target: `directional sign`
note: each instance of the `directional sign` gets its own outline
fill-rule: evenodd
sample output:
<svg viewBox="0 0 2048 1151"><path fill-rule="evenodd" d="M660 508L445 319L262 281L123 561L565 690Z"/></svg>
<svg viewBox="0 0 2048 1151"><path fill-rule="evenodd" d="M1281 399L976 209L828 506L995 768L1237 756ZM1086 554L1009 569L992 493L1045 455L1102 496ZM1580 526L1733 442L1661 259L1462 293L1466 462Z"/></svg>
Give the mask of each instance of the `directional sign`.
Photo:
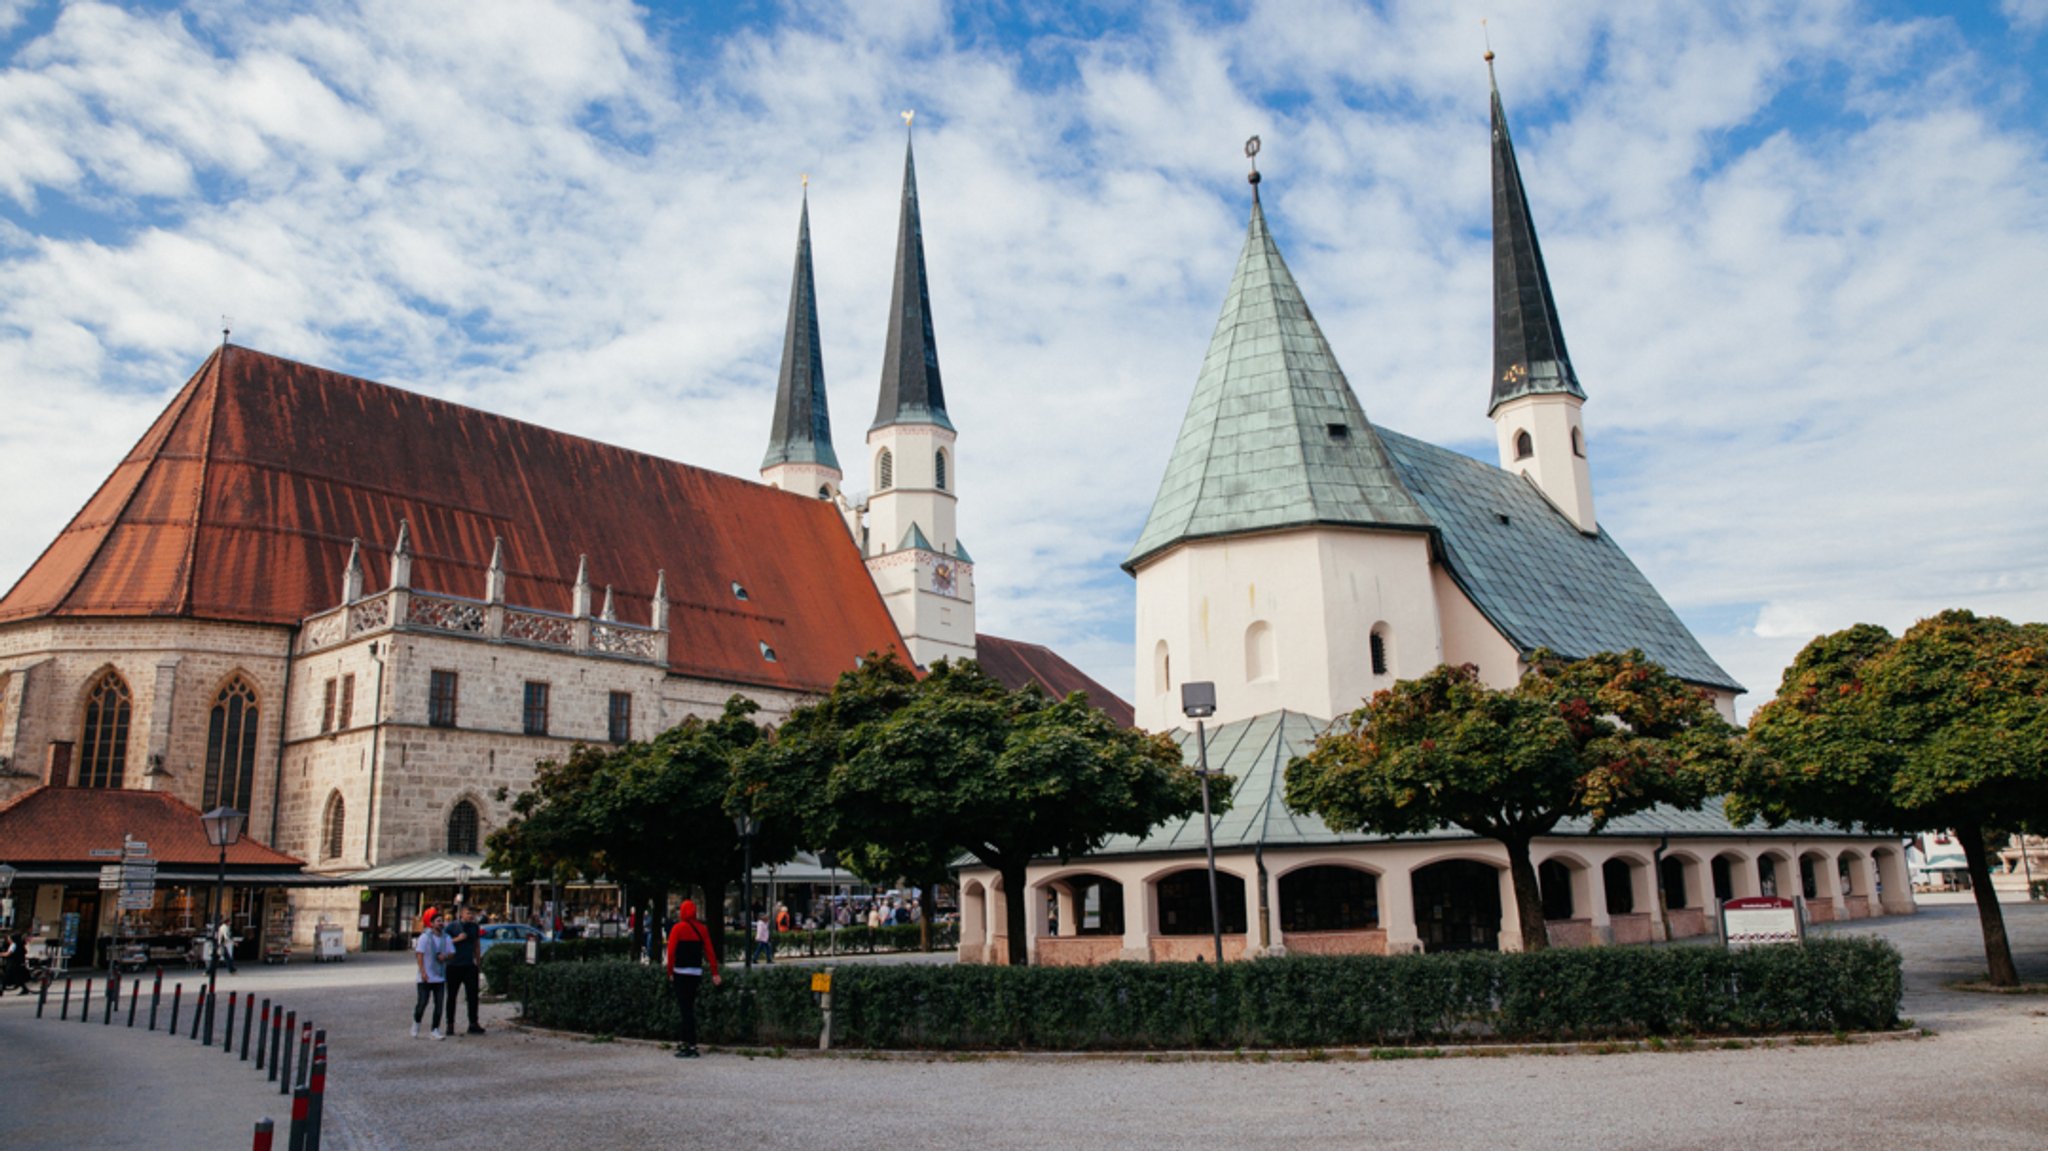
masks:
<svg viewBox="0 0 2048 1151"><path fill-rule="evenodd" d="M88 856L92 858L119 858L124 854L121 848L94 848L88 850Z"/></svg>
<svg viewBox="0 0 2048 1151"><path fill-rule="evenodd" d="M122 868L118 865L103 865L100 872L99 885L99 890L119 890L122 885Z"/></svg>

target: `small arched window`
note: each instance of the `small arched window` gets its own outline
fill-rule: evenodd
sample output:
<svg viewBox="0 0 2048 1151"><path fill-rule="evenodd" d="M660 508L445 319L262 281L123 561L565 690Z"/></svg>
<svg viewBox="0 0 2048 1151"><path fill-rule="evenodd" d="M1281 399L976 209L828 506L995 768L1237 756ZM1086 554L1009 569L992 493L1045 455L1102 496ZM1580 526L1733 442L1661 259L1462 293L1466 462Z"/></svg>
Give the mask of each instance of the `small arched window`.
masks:
<svg viewBox="0 0 2048 1151"><path fill-rule="evenodd" d="M1155 688L1158 693L1167 695L1172 689L1172 685L1169 650L1166 641L1161 640L1156 643L1154 656Z"/></svg>
<svg viewBox="0 0 2048 1151"><path fill-rule="evenodd" d="M817 499L828 501L833 498L830 487L821 485L818 490L817 495Z"/></svg>
<svg viewBox="0 0 2048 1151"><path fill-rule="evenodd" d="M1256 621L1247 628L1245 639L1246 678L1249 683L1270 680L1277 676L1275 645L1273 629L1269 621Z"/></svg>
<svg viewBox="0 0 2048 1151"><path fill-rule="evenodd" d="M322 860L339 859L342 854L345 825L345 803L339 791L331 792L323 817L320 854Z"/></svg>
<svg viewBox="0 0 2048 1151"><path fill-rule="evenodd" d="M1515 459L1520 460L1531 458L1534 453L1532 437L1527 430L1517 431L1514 439Z"/></svg>
<svg viewBox="0 0 2048 1151"><path fill-rule="evenodd" d="M203 775L203 808L210 810L223 805L246 812L251 810L257 743L258 708L254 691L239 674L221 690L211 711Z"/></svg>
<svg viewBox="0 0 2048 1151"><path fill-rule="evenodd" d="M1369 653L1371 673L1375 676L1385 676L1389 674L1391 665L1389 634L1385 623L1374 627L1369 635Z"/></svg>
<svg viewBox="0 0 2048 1151"><path fill-rule="evenodd" d="M451 811L447 823L447 850L449 854L474 855L479 853L479 816L475 805L466 799L457 803Z"/></svg>
<svg viewBox="0 0 2048 1151"><path fill-rule="evenodd" d="M119 673L109 669L88 690L80 750L79 784L84 787L119 788L123 786L132 701L130 689Z"/></svg>
<svg viewBox="0 0 2048 1151"><path fill-rule="evenodd" d="M1574 455L1579 458L1585 458L1585 452L1582 433L1581 429L1574 427L1571 432L1571 442Z"/></svg>
<svg viewBox="0 0 2048 1151"><path fill-rule="evenodd" d="M947 490L948 477L947 472L947 458L946 453L942 448L934 452L935 487L941 491Z"/></svg>
<svg viewBox="0 0 2048 1151"><path fill-rule="evenodd" d="M884 449L879 453L877 467L878 471L877 490L888 490L893 488L894 479L893 455L888 449Z"/></svg>

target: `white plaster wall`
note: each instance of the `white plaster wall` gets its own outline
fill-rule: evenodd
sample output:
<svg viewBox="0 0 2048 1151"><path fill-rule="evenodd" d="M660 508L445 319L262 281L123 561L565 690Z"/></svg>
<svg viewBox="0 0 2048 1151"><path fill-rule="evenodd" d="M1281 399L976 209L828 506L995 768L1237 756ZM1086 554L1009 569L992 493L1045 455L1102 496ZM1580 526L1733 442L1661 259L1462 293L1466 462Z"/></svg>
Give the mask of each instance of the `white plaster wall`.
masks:
<svg viewBox="0 0 2048 1151"><path fill-rule="evenodd" d="M869 432L868 485L871 491L868 501L869 554L878 554L896 548L913 522L919 525L936 548L949 552L956 540L956 512L960 475L955 433L933 425L889 425ZM893 486L885 491L879 488L879 452L886 447L894 454ZM935 452L941 448L947 452L947 490L939 491L935 484Z"/></svg>
<svg viewBox="0 0 2048 1151"><path fill-rule="evenodd" d="M1426 539L1422 534L1317 528L1188 543L1157 557L1137 572L1137 653L1141 663L1135 691L1138 725L1155 731L1184 724L1179 702L1180 683L1207 680L1217 684L1219 724L1285 708L1327 719L1354 709L1375 690L1425 673L1443 660L1442 642ZM1272 675L1253 680L1246 665L1246 630L1261 620L1273 627L1276 667ZM1383 623L1389 632L1388 675L1373 676L1368 645L1372 628ZM1162 639L1170 650L1171 684L1158 682L1153 654Z"/></svg>
<svg viewBox="0 0 2048 1151"><path fill-rule="evenodd" d="M783 463L764 468L761 473L764 482L769 486L800 495L815 498L821 487L836 497L840 490L842 476L838 469L811 463Z"/></svg>
<svg viewBox="0 0 2048 1151"><path fill-rule="evenodd" d="M1502 405L1494 414L1500 463L1505 470L1529 476L1549 499L1585 533L1597 531L1588 461L1572 451L1572 433L1576 429L1584 443L1580 400L1569 395L1549 394L1522 397ZM1513 445L1517 432L1528 430L1533 442L1533 457L1517 460Z"/></svg>
<svg viewBox="0 0 2048 1151"><path fill-rule="evenodd" d="M1444 662L1453 665L1472 664L1478 668L1481 682L1497 690L1512 688L1521 678L1523 667L1519 652L1503 637L1470 600L1444 567L1438 566L1432 570L1432 581L1438 604L1443 636Z"/></svg>

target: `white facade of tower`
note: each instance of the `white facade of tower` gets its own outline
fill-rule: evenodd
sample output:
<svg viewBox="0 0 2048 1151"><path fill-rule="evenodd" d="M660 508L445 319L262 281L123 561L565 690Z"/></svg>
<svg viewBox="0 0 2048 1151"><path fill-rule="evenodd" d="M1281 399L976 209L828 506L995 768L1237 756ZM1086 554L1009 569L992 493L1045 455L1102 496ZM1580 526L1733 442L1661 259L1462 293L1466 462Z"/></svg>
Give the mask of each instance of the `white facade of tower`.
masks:
<svg viewBox="0 0 2048 1151"><path fill-rule="evenodd" d="M1526 476L1584 534L1598 533L1581 413L1584 400L1566 393L1544 393L1518 397L1499 405L1493 413L1500 463L1504 469Z"/></svg>
<svg viewBox="0 0 2048 1151"><path fill-rule="evenodd" d="M957 538L957 485L956 432L930 423L888 424L869 431L871 491L866 507L864 552L871 573L916 663L927 668L941 658L972 659L975 653L975 629L973 565L963 554Z"/></svg>

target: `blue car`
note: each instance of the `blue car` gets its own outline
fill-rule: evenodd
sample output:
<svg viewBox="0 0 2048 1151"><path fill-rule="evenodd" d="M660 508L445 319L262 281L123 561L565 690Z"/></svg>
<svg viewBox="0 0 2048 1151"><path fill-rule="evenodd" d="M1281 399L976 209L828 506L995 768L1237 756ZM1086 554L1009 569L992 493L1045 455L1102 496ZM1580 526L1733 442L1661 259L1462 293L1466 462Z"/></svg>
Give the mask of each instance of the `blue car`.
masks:
<svg viewBox="0 0 2048 1151"><path fill-rule="evenodd" d="M540 930L527 924L515 923L484 924L480 931L479 957L498 944L509 944L522 949L528 939L542 940L546 937Z"/></svg>

